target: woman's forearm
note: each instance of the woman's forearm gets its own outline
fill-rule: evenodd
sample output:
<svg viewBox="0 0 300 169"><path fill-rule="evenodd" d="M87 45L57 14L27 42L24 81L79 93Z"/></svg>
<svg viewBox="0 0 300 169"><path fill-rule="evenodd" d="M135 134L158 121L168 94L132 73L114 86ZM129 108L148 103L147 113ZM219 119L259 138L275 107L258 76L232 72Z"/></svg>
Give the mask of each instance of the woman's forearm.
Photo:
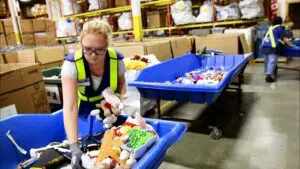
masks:
<svg viewBox="0 0 300 169"><path fill-rule="evenodd" d="M77 110L67 109L69 108L64 108L64 114L63 112L64 120L64 125L67 136L70 143L71 144L72 144L78 141L78 115Z"/></svg>

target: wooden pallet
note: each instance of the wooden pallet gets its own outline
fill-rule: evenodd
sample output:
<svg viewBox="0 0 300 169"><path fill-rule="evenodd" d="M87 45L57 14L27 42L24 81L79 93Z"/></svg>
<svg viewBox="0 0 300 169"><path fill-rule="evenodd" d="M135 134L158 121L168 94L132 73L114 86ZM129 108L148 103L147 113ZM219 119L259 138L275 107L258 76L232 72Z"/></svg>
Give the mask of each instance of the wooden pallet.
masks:
<svg viewBox="0 0 300 169"><path fill-rule="evenodd" d="M288 63L289 61L290 60L286 57L279 57L278 59L278 63ZM256 58L255 61L255 63L264 63L264 58Z"/></svg>

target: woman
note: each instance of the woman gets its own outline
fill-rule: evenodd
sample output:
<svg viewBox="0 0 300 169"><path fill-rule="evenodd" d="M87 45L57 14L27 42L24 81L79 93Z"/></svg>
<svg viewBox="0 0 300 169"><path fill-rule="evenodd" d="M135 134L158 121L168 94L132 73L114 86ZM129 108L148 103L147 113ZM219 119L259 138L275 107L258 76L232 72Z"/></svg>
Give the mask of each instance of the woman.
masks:
<svg viewBox="0 0 300 169"><path fill-rule="evenodd" d="M82 152L79 147L78 142L78 116L85 118L88 116L91 110L95 109L95 104L100 102L102 98L101 93L105 88L110 87L116 92L124 95L126 91L125 78L124 80L125 67L122 55L114 50L108 47L110 42L112 32L111 28L107 23L100 20L92 20L84 24L80 37L81 49L72 54L66 56L62 69L61 76L62 74L63 101L64 105L63 106L64 125L67 136L70 143L70 149L72 153L72 163L73 169L78 169L82 168L81 163L81 158Z"/></svg>
<svg viewBox="0 0 300 169"><path fill-rule="evenodd" d="M261 46L262 53L264 54L265 67L266 79L265 77L266 82L274 82L275 80L276 73L277 61L278 56L280 53L282 45L283 44L290 46L292 45L287 36L285 31L285 27L283 26L282 25L282 18L280 17L276 17L272 20L272 24L269 28L267 34L266 34Z"/></svg>

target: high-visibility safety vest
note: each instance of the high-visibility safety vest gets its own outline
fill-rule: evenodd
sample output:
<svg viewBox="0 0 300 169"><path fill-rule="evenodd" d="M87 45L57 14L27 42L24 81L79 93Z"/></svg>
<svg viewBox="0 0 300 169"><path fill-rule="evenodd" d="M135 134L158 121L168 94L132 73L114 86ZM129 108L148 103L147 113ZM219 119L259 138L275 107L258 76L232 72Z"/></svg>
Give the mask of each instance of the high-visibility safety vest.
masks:
<svg viewBox="0 0 300 169"><path fill-rule="evenodd" d="M116 91L118 86L118 58L117 54L114 49L108 48L109 60L109 65L110 69L109 76L109 80L110 88L114 90L112 91ZM82 52L82 50L77 50L74 56L75 61L78 73L78 82L86 82L91 79L88 78L90 77L87 77L86 67L84 63L84 58ZM79 85L77 93L78 95L78 103L79 105L80 101L92 102L99 101L104 98L103 97L100 92L100 95L98 95L90 97L86 95L86 86L82 85Z"/></svg>
<svg viewBox="0 0 300 169"><path fill-rule="evenodd" d="M263 40L262 44L263 48L265 46L269 47L276 48L279 43L284 44L284 43L280 38L281 30L282 32L285 28L281 25L273 25L275 26L270 26L270 27Z"/></svg>

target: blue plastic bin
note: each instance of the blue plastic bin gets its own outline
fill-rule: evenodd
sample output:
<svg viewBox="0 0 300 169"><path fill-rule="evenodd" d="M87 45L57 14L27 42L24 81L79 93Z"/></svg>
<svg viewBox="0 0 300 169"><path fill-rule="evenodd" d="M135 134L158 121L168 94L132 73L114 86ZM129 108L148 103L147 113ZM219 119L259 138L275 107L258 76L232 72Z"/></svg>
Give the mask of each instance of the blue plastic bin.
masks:
<svg viewBox="0 0 300 169"><path fill-rule="evenodd" d="M282 50L281 54L282 56L295 57L300 57L300 40L295 40L294 42L293 40L293 44L296 45L291 47L287 47L285 46Z"/></svg>
<svg viewBox="0 0 300 169"><path fill-rule="evenodd" d="M205 56L201 56L190 54L170 60L164 62L154 66L144 69L139 75L137 79L133 82L129 83L129 86L134 86L138 89L142 96L146 98L168 100L175 100L181 102L185 102L204 103L206 102L210 104L216 99L230 82L236 74L242 71L242 69L253 56L252 53L247 55L227 55ZM188 85L175 83L170 85L170 84L163 83L167 81L171 82L175 81L178 77L182 76L186 73L196 69L199 69L209 67L220 68L221 66L225 68L229 72L220 83L216 86Z"/></svg>
<svg viewBox="0 0 300 169"><path fill-rule="evenodd" d="M15 169L19 163L29 158L29 150L32 148L39 148L47 145L52 142L60 142L67 138L66 136L63 124L62 110L52 114L45 114L19 115L0 121L0 169ZM158 120L146 119L147 122L155 128L160 138L148 151L133 167L135 169L147 169L158 168L162 162L163 158L165 155L166 151L182 137L186 130L184 124L176 122ZM103 130L101 122L90 116L86 119L79 119L79 136L83 137ZM21 154L11 142L6 135L6 134L9 129L11 134L20 147L21 147L27 151L27 155ZM124 116L119 116L117 124L121 124L128 118Z"/></svg>
<svg viewBox="0 0 300 169"><path fill-rule="evenodd" d="M300 46L293 46L291 47L284 47L281 52L281 56L294 57L300 57Z"/></svg>

